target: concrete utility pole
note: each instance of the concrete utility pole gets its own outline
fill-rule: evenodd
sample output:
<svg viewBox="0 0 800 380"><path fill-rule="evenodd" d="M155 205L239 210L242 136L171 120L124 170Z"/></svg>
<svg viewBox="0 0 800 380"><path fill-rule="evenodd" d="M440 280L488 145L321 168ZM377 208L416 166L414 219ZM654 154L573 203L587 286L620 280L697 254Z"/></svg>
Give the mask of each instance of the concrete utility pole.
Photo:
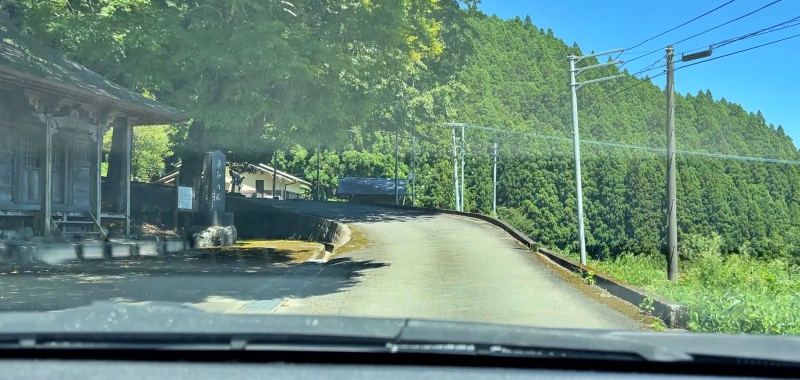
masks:
<svg viewBox="0 0 800 380"><path fill-rule="evenodd" d="M669 260L668 273L668 279L676 283L678 272L678 251L677 222L676 177L676 155L675 128L674 79L674 49L671 45L666 48L666 59L667 63L666 82L667 124L667 197L668 219L668 256Z"/></svg>
<svg viewBox="0 0 800 380"><path fill-rule="evenodd" d="M587 261L586 255L583 207L580 159L580 147L578 122L577 91L584 85L613 79L625 76L624 74L590 80L581 83L576 82L576 77L582 72L586 70L622 63L623 61L619 60L580 68L576 68L577 63L586 58L608 55L614 53L623 51L625 49L617 49L578 57L571 55L567 57L569 61L570 83L572 106L573 132L573 136L575 163L576 187L576 193L578 220L578 228L580 244L580 252L581 264L586 265Z"/></svg>
<svg viewBox="0 0 800 380"><path fill-rule="evenodd" d="M496 141L493 145L493 205L492 209L493 215L497 215L496 207L497 191L497 144Z"/></svg>
<svg viewBox="0 0 800 380"><path fill-rule="evenodd" d="M412 171L411 180L412 195L411 206L415 206L415 202L416 188L415 184L416 174L416 142L415 133L412 136L412 164L411 173Z"/></svg>
<svg viewBox="0 0 800 380"><path fill-rule="evenodd" d="M320 183L321 185L320 178L320 146L318 143L317 152L317 171L316 175L317 183L316 196L316 200L319 201L320 199Z"/></svg>
<svg viewBox="0 0 800 380"><path fill-rule="evenodd" d="M454 183L455 205L456 211L460 211L459 188L458 174L457 155L457 146L456 142L455 127L452 130L453 154L454 178Z"/></svg>
<svg viewBox="0 0 800 380"><path fill-rule="evenodd" d="M466 146L465 139L465 125L461 124L461 184L460 203L460 207L459 211L465 211L465 190L464 192L465 186L465 155L466 151L465 146Z"/></svg>
<svg viewBox="0 0 800 380"><path fill-rule="evenodd" d="M396 129L395 136L395 179L394 183L395 191L395 204L399 206L399 184L398 180L399 172L399 163L398 136L400 130Z"/></svg>
<svg viewBox="0 0 800 380"><path fill-rule="evenodd" d="M676 137L674 91L674 47L670 45L666 49L666 78L667 126L667 148L666 152L667 166L667 195L668 259L668 280L677 282L679 270L679 259L677 218L676 161ZM682 56L681 61L686 62L711 56L714 52L710 49Z"/></svg>

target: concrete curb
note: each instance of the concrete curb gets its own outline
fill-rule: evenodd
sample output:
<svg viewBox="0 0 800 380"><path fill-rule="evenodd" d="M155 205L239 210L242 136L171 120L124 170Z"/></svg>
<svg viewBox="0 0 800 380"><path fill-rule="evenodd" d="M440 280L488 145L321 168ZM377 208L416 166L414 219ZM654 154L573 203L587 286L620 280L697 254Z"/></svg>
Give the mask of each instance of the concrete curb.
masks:
<svg viewBox="0 0 800 380"><path fill-rule="evenodd" d="M145 256L166 256L187 250L191 246L188 242L178 239L132 240L111 239L107 242L97 241L84 241L77 243L40 243L25 241L0 242L0 252L4 252L0 258L0 264L28 264L41 263L54 265L76 260L87 260L110 259Z"/></svg>
<svg viewBox="0 0 800 380"><path fill-rule="evenodd" d="M608 275L601 273L592 267L583 265L568 258L544 248L539 248L538 253L565 269L578 274L585 278L592 277L595 285L605 290L610 294L641 309L646 308L651 310L647 313L662 320L667 327L673 329L686 329L689 317L686 307L627 284Z"/></svg>
<svg viewBox="0 0 800 380"><path fill-rule="evenodd" d="M111 238L108 242L96 241L83 241L76 243L41 243L26 241L0 241L0 265L32 264L39 263L55 265L78 260L103 260L146 256L147 257L166 257L191 250L192 243L179 237L163 237L147 236L140 240L115 238Z"/></svg>
<svg viewBox="0 0 800 380"><path fill-rule="evenodd" d="M332 221L337 224L338 231L333 243L324 243L322 248L311 258L305 262L322 264L327 263L336 252L339 249L349 243L351 236L351 231L347 225L343 223Z"/></svg>
<svg viewBox="0 0 800 380"><path fill-rule="evenodd" d="M559 266L567 270L585 277L592 273L595 285L605 290L610 294L641 309L643 305L650 309L648 313L663 321L668 328L675 329L686 329L689 318L688 312L686 307L627 284L608 275L601 273L594 268L583 265L559 254L539 246L535 241L506 222L486 215L474 213L440 209L415 207L390 204L386 205L380 204L375 207L385 207L398 209L415 210L468 217L485 221L501 228L529 249L543 256Z"/></svg>

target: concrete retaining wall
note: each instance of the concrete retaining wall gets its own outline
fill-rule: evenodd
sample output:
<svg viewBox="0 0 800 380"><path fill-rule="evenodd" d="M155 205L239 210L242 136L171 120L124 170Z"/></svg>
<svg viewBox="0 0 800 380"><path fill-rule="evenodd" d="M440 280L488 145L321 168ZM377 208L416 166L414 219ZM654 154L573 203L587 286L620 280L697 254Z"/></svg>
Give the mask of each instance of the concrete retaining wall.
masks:
<svg viewBox="0 0 800 380"><path fill-rule="evenodd" d="M245 239L281 239L310 241L325 244L327 252L332 252L349 241L350 232L346 225L335 221L316 216L293 212L271 206L258 199L252 199L236 196L228 196L226 200L226 210L235 214L234 222L239 237Z"/></svg>
<svg viewBox="0 0 800 380"><path fill-rule="evenodd" d="M330 252L344 244L349 240L350 232L345 224L315 216L300 214L272 207L257 200L228 195L226 199L226 211L234 213L234 223L238 239L279 239L312 241L326 245L326 250ZM133 218L146 216L160 219L164 222L169 224L173 223L174 188L170 186L148 183L131 183L132 205L140 205L132 209Z"/></svg>

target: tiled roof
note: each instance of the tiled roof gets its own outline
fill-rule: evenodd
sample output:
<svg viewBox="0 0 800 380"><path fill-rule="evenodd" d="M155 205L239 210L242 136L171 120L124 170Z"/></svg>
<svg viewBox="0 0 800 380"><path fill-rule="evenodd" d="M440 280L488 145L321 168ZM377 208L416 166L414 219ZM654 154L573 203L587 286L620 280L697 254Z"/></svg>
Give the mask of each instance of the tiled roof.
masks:
<svg viewBox="0 0 800 380"><path fill-rule="evenodd" d="M91 99L101 106L107 106L128 112L135 116L156 122L172 123L188 120L188 115L184 112L172 107L156 102L113 82L75 62L64 58L60 52L45 45L35 42L30 36L20 33L6 21L0 21L0 80L22 84L26 87L34 86L38 89L69 97L74 96L83 101Z"/></svg>
<svg viewBox="0 0 800 380"><path fill-rule="evenodd" d="M337 196L354 195L395 195L395 180L392 178L387 179L383 178L339 178L337 192ZM407 180L400 179L397 186L400 195L407 195Z"/></svg>

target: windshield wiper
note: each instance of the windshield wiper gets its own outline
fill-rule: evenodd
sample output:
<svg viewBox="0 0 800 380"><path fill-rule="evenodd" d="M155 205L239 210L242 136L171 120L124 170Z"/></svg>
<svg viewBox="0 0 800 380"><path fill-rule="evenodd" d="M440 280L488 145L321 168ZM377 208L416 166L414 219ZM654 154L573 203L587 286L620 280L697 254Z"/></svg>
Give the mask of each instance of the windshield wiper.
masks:
<svg viewBox="0 0 800 380"><path fill-rule="evenodd" d="M157 303L138 305L105 302L54 313L0 313L0 348L16 350L57 348L68 349L127 348L149 350L301 351L406 353L490 356L501 357L597 359L614 361L695 362L725 361L749 365L771 362L800 363L800 339L789 337L661 333L538 328L526 326L447 321L329 316L289 315L284 314L254 315L206 313L198 309L181 305Z"/></svg>
<svg viewBox="0 0 800 380"><path fill-rule="evenodd" d="M599 338L608 347L600 349L584 341L585 347L576 347L548 333L544 344L530 345L497 344L464 338L419 342L406 339L408 331L404 329L399 335L392 337L373 337L323 334L269 333L236 334L214 333L145 333L87 332L23 334L0 334L0 349L129 349L152 350L285 351L379 352L386 353L442 354L542 358L594 359L635 361L652 360L662 361L687 360L692 358L670 352L664 353L642 344L625 342L625 350L620 350L618 339Z"/></svg>

